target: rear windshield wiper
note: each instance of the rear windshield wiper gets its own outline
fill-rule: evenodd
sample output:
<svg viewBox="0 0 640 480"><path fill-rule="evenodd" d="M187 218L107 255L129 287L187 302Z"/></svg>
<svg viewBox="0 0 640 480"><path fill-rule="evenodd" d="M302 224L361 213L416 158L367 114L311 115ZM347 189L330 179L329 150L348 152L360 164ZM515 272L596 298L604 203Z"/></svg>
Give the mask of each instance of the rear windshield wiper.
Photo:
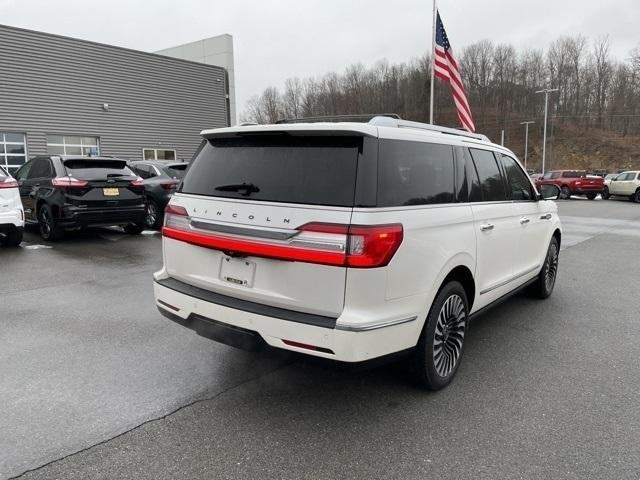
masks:
<svg viewBox="0 0 640 480"><path fill-rule="evenodd" d="M241 192L242 196L248 196L252 193L256 193L260 191L258 187L252 183L244 183L240 184L233 184L223 185L215 187L215 191L234 192Z"/></svg>

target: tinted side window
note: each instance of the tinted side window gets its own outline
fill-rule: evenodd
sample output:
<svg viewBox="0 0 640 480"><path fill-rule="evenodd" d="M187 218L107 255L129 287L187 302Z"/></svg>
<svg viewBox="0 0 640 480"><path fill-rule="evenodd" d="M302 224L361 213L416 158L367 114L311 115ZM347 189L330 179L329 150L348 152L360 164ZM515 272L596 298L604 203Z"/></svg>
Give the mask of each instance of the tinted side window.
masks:
<svg viewBox="0 0 640 480"><path fill-rule="evenodd" d="M151 177L150 167L146 165L142 164L138 164L133 167L134 171L141 177L144 179L147 179Z"/></svg>
<svg viewBox="0 0 640 480"><path fill-rule="evenodd" d="M50 160L43 158L35 160L30 170L28 178L49 178L53 176L53 171L52 166Z"/></svg>
<svg viewBox="0 0 640 480"><path fill-rule="evenodd" d="M551 179L555 179L560 178L562 173L560 172L552 172L550 176Z"/></svg>
<svg viewBox="0 0 640 480"><path fill-rule="evenodd" d="M469 201L469 181L468 174L465 162L465 154L464 156L465 149L458 147L454 147L455 165L455 190L456 200L459 202L464 203Z"/></svg>
<svg viewBox="0 0 640 480"><path fill-rule="evenodd" d="M19 169L18 170L15 174L14 178L17 180L21 180L21 181L27 178L32 165L33 165L33 162L28 162Z"/></svg>
<svg viewBox="0 0 640 480"><path fill-rule="evenodd" d="M510 200L532 200L533 196L530 181L514 159L506 155L500 154L501 159L507 178L507 183L510 191L506 192L510 195Z"/></svg>
<svg viewBox="0 0 640 480"><path fill-rule="evenodd" d="M453 148L449 146L429 143L381 139L379 145L378 180L378 207L450 203L455 202L454 183Z"/></svg>
<svg viewBox="0 0 640 480"><path fill-rule="evenodd" d="M479 178L478 173L475 166L469 150L465 148L464 151L466 169L469 181L469 202L478 202L482 201L482 192Z"/></svg>
<svg viewBox="0 0 640 480"><path fill-rule="evenodd" d="M507 199L502 176L494 155L491 151L476 149L471 149L471 154L473 159L479 176L482 193L483 201L503 201Z"/></svg>

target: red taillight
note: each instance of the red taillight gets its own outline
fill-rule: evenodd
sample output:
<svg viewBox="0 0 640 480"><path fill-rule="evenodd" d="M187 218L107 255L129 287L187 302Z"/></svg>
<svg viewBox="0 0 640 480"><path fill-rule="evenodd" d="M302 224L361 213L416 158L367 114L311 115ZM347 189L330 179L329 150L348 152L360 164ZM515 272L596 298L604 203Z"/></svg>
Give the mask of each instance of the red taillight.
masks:
<svg viewBox="0 0 640 480"><path fill-rule="evenodd" d="M401 224L390 224L392 225L369 226L364 226L352 225L349 229L349 250L347 258L347 265L351 267L369 268L383 266L387 265L399 247L403 239L403 228Z"/></svg>
<svg viewBox="0 0 640 480"><path fill-rule="evenodd" d="M178 182L172 181L166 181L168 182L163 182L160 184L163 189L168 190L174 190L177 188Z"/></svg>
<svg viewBox="0 0 640 480"><path fill-rule="evenodd" d="M2 181L0 181L0 189L17 188L19 186L17 181L12 178L7 177Z"/></svg>
<svg viewBox="0 0 640 480"><path fill-rule="evenodd" d="M83 188L89 185L88 181L84 180L76 179L77 178L66 176L68 177L57 177L52 180L52 185L57 188Z"/></svg>
<svg viewBox="0 0 640 480"><path fill-rule="evenodd" d="M403 240L403 229L401 224L365 226L322 223L311 223L303 225L289 240L280 242L240 236L221 234L192 227L187 211L182 207L169 204L165 211L165 224L162 231L164 236L207 248L253 256L345 267L362 268L372 268L386 266L391 260Z"/></svg>
<svg viewBox="0 0 640 480"><path fill-rule="evenodd" d="M130 186L137 187L144 187L144 183L142 178L141 177L137 177L137 178L133 180L130 182Z"/></svg>

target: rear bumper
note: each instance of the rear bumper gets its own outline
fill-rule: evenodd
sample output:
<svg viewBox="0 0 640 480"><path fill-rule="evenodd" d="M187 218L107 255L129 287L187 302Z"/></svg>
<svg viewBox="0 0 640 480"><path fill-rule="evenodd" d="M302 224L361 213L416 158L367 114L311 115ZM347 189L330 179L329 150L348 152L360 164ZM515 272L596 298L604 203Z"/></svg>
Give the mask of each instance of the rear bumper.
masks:
<svg viewBox="0 0 640 480"><path fill-rule="evenodd" d="M373 320L357 326L345 312L337 319L276 308L220 295L183 283L171 278L160 278L156 277L154 284L154 294L157 306L163 315L203 336L232 346L249 350L258 350L266 345L333 360L352 363L366 361L404 351L415 346L421 327L417 317L401 318L394 322L377 322Z"/></svg>
<svg viewBox="0 0 640 480"><path fill-rule="evenodd" d="M64 208L64 216L58 220L60 226L64 228L84 227L118 225L124 225L132 223L139 224L143 224L145 217L145 208L142 203L140 206L132 207L106 209L90 209Z"/></svg>
<svg viewBox="0 0 640 480"><path fill-rule="evenodd" d="M600 193L604 190L604 186L595 186L591 187L589 186L585 186L587 187L574 188L576 189L572 190L572 194L579 195L591 194L595 193L596 194Z"/></svg>
<svg viewBox="0 0 640 480"><path fill-rule="evenodd" d="M24 215L22 210L18 209L8 211L4 212L0 212L0 230L4 229L21 228L24 226Z"/></svg>

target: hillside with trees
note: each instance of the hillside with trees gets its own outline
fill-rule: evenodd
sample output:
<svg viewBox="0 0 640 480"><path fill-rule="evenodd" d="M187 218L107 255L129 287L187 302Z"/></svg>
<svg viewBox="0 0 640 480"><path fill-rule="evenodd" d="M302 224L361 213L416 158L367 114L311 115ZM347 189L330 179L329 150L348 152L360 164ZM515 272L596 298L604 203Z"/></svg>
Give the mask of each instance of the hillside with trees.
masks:
<svg viewBox="0 0 640 480"><path fill-rule="evenodd" d="M610 52L610 43L607 37L590 40L583 36L557 38L546 51L531 49L518 52L513 46L482 40L463 49L458 56L477 130L499 143L503 129L506 143L522 160L524 153L524 126L519 122L532 120L536 123L530 126L528 159L530 167L539 168L541 157L544 97L534 92L542 88L559 88L559 92L550 95L547 154L547 168L606 168L611 171L624 168L640 168L640 47L634 48L626 59L615 59ZM282 89L270 86L247 102L243 120L268 123L284 118L365 113L396 113L406 119L427 122L429 114L430 76L430 55L406 63L392 64L383 60L369 68L359 64L351 65L341 74L333 72L318 78L288 78ZM435 123L450 126L459 126L447 85L436 80L435 97Z"/></svg>

